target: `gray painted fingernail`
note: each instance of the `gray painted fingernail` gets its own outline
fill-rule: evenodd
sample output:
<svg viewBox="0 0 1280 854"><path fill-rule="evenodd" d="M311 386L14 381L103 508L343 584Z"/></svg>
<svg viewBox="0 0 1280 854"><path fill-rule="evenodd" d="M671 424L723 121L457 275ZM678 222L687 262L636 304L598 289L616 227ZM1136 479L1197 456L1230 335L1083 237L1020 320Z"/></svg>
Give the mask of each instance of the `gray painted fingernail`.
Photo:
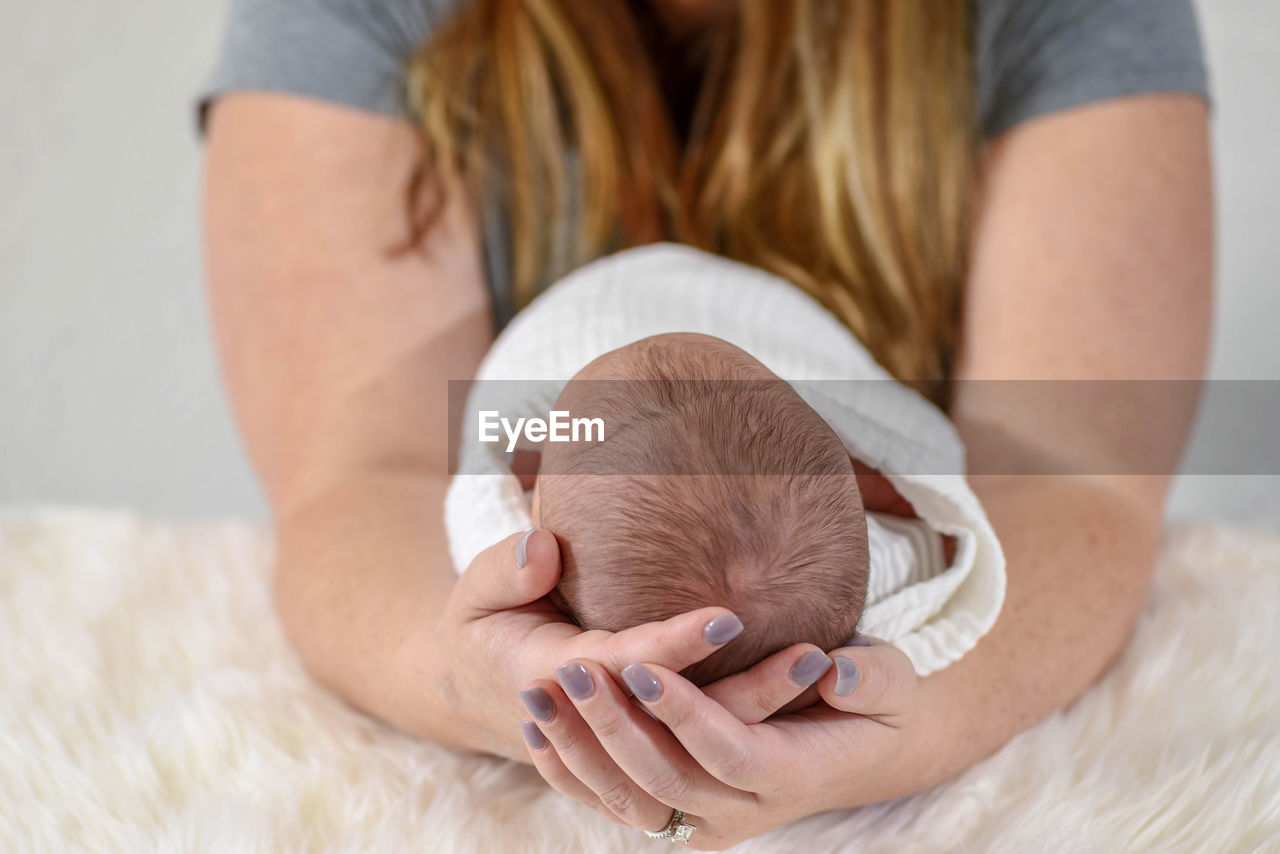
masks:
<svg viewBox="0 0 1280 854"><path fill-rule="evenodd" d="M516 561L517 567L521 569L525 568L527 561L527 543L530 537L537 529L531 528L524 533L524 534L518 542L516 548Z"/></svg>
<svg viewBox="0 0 1280 854"><path fill-rule="evenodd" d="M849 646L862 647L867 647L871 646L871 641L866 635L858 634L849 642Z"/></svg>
<svg viewBox="0 0 1280 854"><path fill-rule="evenodd" d="M703 634L706 641L712 645L722 645L738 636L743 630L743 624L735 614L723 614L713 619L705 626Z"/></svg>
<svg viewBox="0 0 1280 854"><path fill-rule="evenodd" d="M857 686L860 678L859 669L853 660L843 656L837 656L833 659L837 669L837 679L835 687L835 693L842 696L850 694Z"/></svg>
<svg viewBox="0 0 1280 854"><path fill-rule="evenodd" d="M540 686L519 691L519 697L532 716L539 722L550 722L555 716L555 706L548 693Z"/></svg>
<svg viewBox="0 0 1280 854"><path fill-rule="evenodd" d="M623 669L621 676L628 687L637 698L645 702L653 702L662 696L663 689L661 683L653 673L644 664L633 664Z"/></svg>
<svg viewBox="0 0 1280 854"><path fill-rule="evenodd" d="M594 691L594 683L590 674L582 664L576 662L572 662L556 668L557 679L568 695L574 699L581 700L588 698Z"/></svg>
<svg viewBox="0 0 1280 854"><path fill-rule="evenodd" d="M812 650L800 658L790 669L789 677L792 682L801 687L807 687L815 683L829 670L833 663L830 657L818 650Z"/></svg>
<svg viewBox="0 0 1280 854"><path fill-rule="evenodd" d="M546 748L548 742L545 736L533 721L521 721L521 727L522 733L526 742L533 750L540 751Z"/></svg>

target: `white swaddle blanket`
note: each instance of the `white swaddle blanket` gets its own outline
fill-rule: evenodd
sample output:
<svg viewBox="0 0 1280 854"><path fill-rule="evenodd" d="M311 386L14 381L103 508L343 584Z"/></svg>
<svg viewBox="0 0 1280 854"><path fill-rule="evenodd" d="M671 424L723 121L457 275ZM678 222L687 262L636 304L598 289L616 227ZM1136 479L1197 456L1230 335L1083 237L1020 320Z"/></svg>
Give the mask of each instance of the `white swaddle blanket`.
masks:
<svg viewBox="0 0 1280 854"><path fill-rule="evenodd" d="M478 412L495 409L504 417L547 417L564 385L586 364L605 353L654 334L692 331L719 337L743 349L792 386L837 433L852 456L883 472L923 521L867 513L870 562L868 597L858 631L892 642L907 654L921 676L942 668L962 657L995 622L1006 589L1004 555L981 507L964 479L964 448L948 419L926 399L893 379L831 314L793 285L768 273L683 246L661 244L621 252L578 269L548 289L510 323L483 360L467 401L457 468L446 499L445 518L453 563L461 573L481 550L532 525L528 498L504 457L505 443L483 444L477 441ZM950 567L943 564L939 534L956 538L956 550Z"/></svg>

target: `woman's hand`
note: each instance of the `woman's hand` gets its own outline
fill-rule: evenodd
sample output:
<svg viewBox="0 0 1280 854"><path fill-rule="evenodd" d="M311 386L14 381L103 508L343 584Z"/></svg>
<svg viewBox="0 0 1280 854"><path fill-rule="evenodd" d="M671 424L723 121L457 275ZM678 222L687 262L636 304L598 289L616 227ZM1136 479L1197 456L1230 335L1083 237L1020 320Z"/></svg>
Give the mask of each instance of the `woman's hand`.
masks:
<svg viewBox="0 0 1280 854"><path fill-rule="evenodd" d="M587 654L556 669L558 683L544 678L527 680L520 694L532 719L522 724L530 757L551 785L611 820L646 830L660 830L678 808L700 829L691 842L697 847L722 848L815 812L884 799L884 788L866 785L869 775L850 775L848 764L830 759L834 755L857 756L860 768L879 767L872 757L890 757L899 750L900 731L911 717L917 680L912 664L900 650L874 639L860 638L861 644L826 653L809 644L797 644L744 671L698 689L672 671L681 669L656 661L633 666L616 659L604 666ZM853 460L866 509L914 517L914 511L881 473ZM625 679L662 689L653 701ZM629 700L615 678L621 674L637 701ZM873 780L887 782L887 775L878 773Z"/></svg>
<svg viewBox="0 0 1280 854"><path fill-rule="evenodd" d="M676 671L697 662L737 636L743 625L725 608L707 607L621 632L584 631L573 624L545 597L557 584L561 568L557 540L547 531L535 530L507 538L481 553L457 582L439 622L424 626L419 641L405 646L413 654L425 648L446 651L450 657L436 672L444 707L438 713L453 719L453 729L470 734L457 740L472 747L519 759L525 757L517 725L523 712L514 690L536 675L550 672L558 663L575 658L590 658L604 671L616 675L633 660L654 661Z"/></svg>
<svg viewBox="0 0 1280 854"><path fill-rule="evenodd" d="M591 660L577 659L557 669L557 681L534 679L521 693L534 720L523 725L534 764L553 787L614 821L649 831L661 830L678 808L697 829L689 844L717 850L815 812L882 799L884 778L892 775L912 717L916 678L907 657L894 647L874 641L868 646L847 647L826 655L812 647L796 646L702 691L669 668L653 662L630 665L622 671L623 688L608 669ZM801 683L812 676L824 702L795 713L764 719L807 689ZM851 773L854 768L876 770L875 775Z"/></svg>

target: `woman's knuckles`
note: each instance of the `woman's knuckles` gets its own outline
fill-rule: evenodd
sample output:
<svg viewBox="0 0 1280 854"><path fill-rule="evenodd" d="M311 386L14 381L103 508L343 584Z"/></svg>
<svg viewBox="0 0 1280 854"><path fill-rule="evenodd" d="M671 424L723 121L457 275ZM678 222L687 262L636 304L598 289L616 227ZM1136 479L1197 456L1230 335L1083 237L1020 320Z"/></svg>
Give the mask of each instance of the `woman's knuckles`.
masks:
<svg viewBox="0 0 1280 854"><path fill-rule="evenodd" d="M630 646L620 634L616 635L602 630L587 630L574 637L572 644L566 651L570 653L572 658L598 662L605 669L612 673L617 673L632 660Z"/></svg>
<svg viewBox="0 0 1280 854"><path fill-rule="evenodd" d="M673 808L682 808L687 809L691 807L691 797L695 786L693 778L685 772L673 768L650 780L642 786L651 796Z"/></svg>
<svg viewBox="0 0 1280 854"><path fill-rule="evenodd" d="M758 764L755 752L743 746L735 746L717 765L718 777L727 784L738 788L750 790L756 788Z"/></svg>
<svg viewBox="0 0 1280 854"><path fill-rule="evenodd" d="M743 722L753 724L767 719L793 698L801 689L773 680L752 680L748 693L749 715L751 719Z"/></svg>
<svg viewBox="0 0 1280 854"><path fill-rule="evenodd" d="M680 686L671 686L672 679L668 676L662 679L664 691L658 699L646 705L667 727L677 734L681 731L698 725L701 717L695 705L690 702L684 691L679 690Z"/></svg>
<svg viewBox="0 0 1280 854"><path fill-rule="evenodd" d="M623 780L596 794L601 802L616 815L629 823L640 820L640 816L634 815L637 801L635 786Z"/></svg>
<svg viewBox="0 0 1280 854"><path fill-rule="evenodd" d="M555 719L549 723L538 724L554 747L562 757L574 754L582 747L582 738L574 729L564 723L565 714L557 714Z"/></svg>
<svg viewBox="0 0 1280 854"><path fill-rule="evenodd" d="M635 725L633 722L611 710L607 710L600 713L584 715L597 738L603 744L613 741L623 734L624 729ZM591 711L596 711L602 704L594 704Z"/></svg>

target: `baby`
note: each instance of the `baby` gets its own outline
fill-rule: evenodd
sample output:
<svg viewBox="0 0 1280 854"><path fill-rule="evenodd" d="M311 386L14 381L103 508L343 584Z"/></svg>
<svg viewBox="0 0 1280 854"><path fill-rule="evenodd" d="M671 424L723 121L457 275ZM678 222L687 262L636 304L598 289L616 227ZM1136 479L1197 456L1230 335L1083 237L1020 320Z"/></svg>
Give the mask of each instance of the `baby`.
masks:
<svg viewBox="0 0 1280 854"><path fill-rule="evenodd" d="M829 651L854 637L868 590L868 542L863 507L850 457L836 433L793 389L746 352L716 337L687 333L655 335L604 354L581 370L561 393L555 408L605 421L604 441L546 445L532 503L535 522L559 538L564 568L555 601L584 628L616 631L711 604L732 609L751 630L685 672L700 685L744 669L791 644L807 641Z"/></svg>
<svg viewBox="0 0 1280 854"><path fill-rule="evenodd" d="M964 447L945 414L889 375L843 325L815 301L782 278L687 247L659 244L619 252L578 269L540 294L500 333L466 391L455 472L444 507L451 557L459 573L499 540L536 523L559 536L564 574L552 598L585 628L620 629L710 605L729 607L741 617L747 631L687 673L701 684L742 668L790 644L807 641L831 651L865 631L900 648L922 676L947 666L968 652L994 623L1004 599L1003 551L964 476ZM852 459L880 471L907 507L865 514ZM591 425L583 436L557 439L547 418L566 417L577 427ZM508 427L505 446L491 432L494 417ZM529 484L526 463L540 452L537 478Z"/></svg>

